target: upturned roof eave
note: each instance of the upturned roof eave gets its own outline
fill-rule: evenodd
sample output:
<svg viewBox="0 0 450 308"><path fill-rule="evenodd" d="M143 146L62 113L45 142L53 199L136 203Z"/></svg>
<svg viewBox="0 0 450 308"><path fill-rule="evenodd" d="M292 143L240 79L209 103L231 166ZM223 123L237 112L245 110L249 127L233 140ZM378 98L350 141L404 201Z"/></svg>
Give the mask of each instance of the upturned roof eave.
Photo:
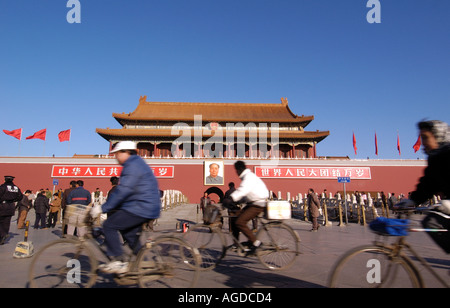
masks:
<svg viewBox="0 0 450 308"><path fill-rule="evenodd" d="M216 118L214 119L202 118L202 121L207 123L212 122L238 123L241 122L250 123L248 122L267 123L303 123L306 125L314 120L314 116L304 116L299 118L287 119L259 118L258 119L252 118L240 118L242 119L234 118ZM113 117L122 125L138 121L159 122L169 122L173 123L182 122L194 122L194 116L180 117L176 119L164 118L158 117L160 118L144 117L138 116L134 116L127 114L123 114L113 113Z"/></svg>

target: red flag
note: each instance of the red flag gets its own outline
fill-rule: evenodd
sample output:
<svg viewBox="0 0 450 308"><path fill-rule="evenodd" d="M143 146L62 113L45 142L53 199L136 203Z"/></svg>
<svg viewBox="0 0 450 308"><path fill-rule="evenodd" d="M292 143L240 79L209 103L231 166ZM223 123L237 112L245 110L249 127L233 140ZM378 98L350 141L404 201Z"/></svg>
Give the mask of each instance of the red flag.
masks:
<svg viewBox="0 0 450 308"><path fill-rule="evenodd" d="M375 133L375 153L378 157L378 148L377 135L375 131Z"/></svg>
<svg viewBox="0 0 450 308"><path fill-rule="evenodd" d="M21 140L22 134L22 127L21 129L11 130L13 131L4 130L2 131L6 134L13 137L19 139L17 140Z"/></svg>
<svg viewBox="0 0 450 308"><path fill-rule="evenodd" d="M400 145L399 134L397 137L397 147L399 154L400 156L401 154L401 150Z"/></svg>
<svg viewBox="0 0 450 308"><path fill-rule="evenodd" d="M40 139L45 141L46 139L46 129L43 129L39 131L30 136L26 137L26 140L33 139Z"/></svg>
<svg viewBox="0 0 450 308"><path fill-rule="evenodd" d="M421 145L421 137L420 134L416 142L413 147L415 153L420 149Z"/></svg>
<svg viewBox="0 0 450 308"><path fill-rule="evenodd" d="M353 146L355 153L356 156L357 154L356 140L355 135L353 131Z"/></svg>
<svg viewBox="0 0 450 308"><path fill-rule="evenodd" d="M66 141L70 141L71 133L71 129L67 130L65 130L60 132L58 135L59 141L62 142Z"/></svg>

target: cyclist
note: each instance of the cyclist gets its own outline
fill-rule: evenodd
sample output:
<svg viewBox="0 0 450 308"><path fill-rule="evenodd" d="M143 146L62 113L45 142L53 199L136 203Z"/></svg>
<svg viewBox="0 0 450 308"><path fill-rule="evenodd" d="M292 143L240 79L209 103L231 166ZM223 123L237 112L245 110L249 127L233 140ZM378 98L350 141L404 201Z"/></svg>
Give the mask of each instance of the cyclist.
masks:
<svg viewBox="0 0 450 308"><path fill-rule="evenodd" d="M159 218L161 209L160 198L160 192L156 178L151 169L142 158L137 155L137 147L135 143L130 141L123 141L116 144L111 153L115 154L117 160L123 167L118 186L115 189L108 197L107 201L101 207L103 213L108 213L115 210L115 212L107 218L103 225L103 230L107 247L107 254L112 260L109 264L102 265L101 269L105 272L118 274L127 272L129 265L123 252L122 245L119 235L119 232L136 255L141 247L139 240L139 236L142 229L142 225L150 220ZM94 217L100 214L97 207L97 212L92 214Z"/></svg>
<svg viewBox="0 0 450 308"><path fill-rule="evenodd" d="M237 174L241 180L240 186L230 195L231 199L224 199L223 204L226 207L232 210L236 208L233 202L240 202L244 199L247 204L245 208L239 213L237 218L232 227L233 229L233 233L238 240L239 230L249 239L249 248L246 254L251 254L255 252L257 248L261 245L261 241L257 240L255 235L248 226L248 222L256 217L261 213L265 211L267 199L269 198L269 192L263 181L247 168L243 161L237 161L234 165Z"/></svg>
<svg viewBox="0 0 450 308"><path fill-rule="evenodd" d="M418 124L421 138L425 153L428 155L428 164L423 177L421 177L415 191L411 193L410 199L402 202L398 204L399 207L412 206L423 203L434 195L440 195L442 201L442 205L436 208L424 219L422 223L425 228L440 229L450 229L450 201L445 199L450 199L450 128L447 123L440 121L434 120L432 121L423 121ZM450 253L450 232L428 232L434 241L448 253Z"/></svg>

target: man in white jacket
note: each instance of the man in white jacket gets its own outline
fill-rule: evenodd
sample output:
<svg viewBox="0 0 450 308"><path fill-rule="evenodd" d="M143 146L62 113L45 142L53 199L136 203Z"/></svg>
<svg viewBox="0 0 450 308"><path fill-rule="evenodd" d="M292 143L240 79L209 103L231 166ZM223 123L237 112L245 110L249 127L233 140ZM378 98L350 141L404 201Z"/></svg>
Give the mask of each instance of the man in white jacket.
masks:
<svg viewBox="0 0 450 308"><path fill-rule="evenodd" d="M269 195L269 191L263 181L247 168L243 161L237 161L234 166L238 175L242 181L240 185L231 195L232 200L235 202L241 201L245 198L247 205L240 213L236 220L235 225L249 240L251 244L248 252L253 253L260 246L261 242L257 240L254 234L248 226L248 222L259 215L260 213L264 212ZM224 206L227 206L226 201Z"/></svg>

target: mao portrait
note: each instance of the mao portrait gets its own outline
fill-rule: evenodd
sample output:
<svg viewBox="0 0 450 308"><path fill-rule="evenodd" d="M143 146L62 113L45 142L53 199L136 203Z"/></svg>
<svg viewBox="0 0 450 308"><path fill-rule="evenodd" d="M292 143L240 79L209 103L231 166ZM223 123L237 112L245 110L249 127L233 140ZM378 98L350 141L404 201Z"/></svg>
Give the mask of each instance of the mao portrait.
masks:
<svg viewBox="0 0 450 308"><path fill-rule="evenodd" d="M222 161L205 161L204 164L204 185L224 185L224 165Z"/></svg>

